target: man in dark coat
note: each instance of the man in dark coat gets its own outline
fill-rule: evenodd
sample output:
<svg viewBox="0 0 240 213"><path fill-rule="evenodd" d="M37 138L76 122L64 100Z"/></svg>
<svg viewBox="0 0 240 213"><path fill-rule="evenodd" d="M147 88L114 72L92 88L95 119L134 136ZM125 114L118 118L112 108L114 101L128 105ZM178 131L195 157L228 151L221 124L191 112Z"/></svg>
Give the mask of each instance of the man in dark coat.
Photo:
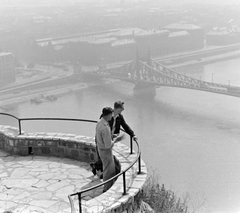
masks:
<svg viewBox="0 0 240 213"><path fill-rule="evenodd" d="M118 101L114 103L114 114L112 118L109 122L109 123L112 133L113 137L114 135L118 135L120 132L120 128L122 127L126 132L128 134L134 139L132 140L137 140L137 138L134 132L126 122L122 114L121 114L124 109L124 102L120 101Z"/></svg>

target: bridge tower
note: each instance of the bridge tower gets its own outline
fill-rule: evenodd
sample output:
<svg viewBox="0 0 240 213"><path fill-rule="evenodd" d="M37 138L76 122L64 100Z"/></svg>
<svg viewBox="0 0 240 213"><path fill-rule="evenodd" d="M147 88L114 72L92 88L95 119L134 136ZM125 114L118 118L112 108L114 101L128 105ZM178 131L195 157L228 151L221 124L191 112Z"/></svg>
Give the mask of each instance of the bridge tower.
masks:
<svg viewBox="0 0 240 213"><path fill-rule="evenodd" d="M146 61L148 66L152 66L151 53L150 47L148 45L148 52L147 57L147 61Z"/></svg>
<svg viewBox="0 0 240 213"><path fill-rule="evenodd" d="M153 84L144 82L140 80L135 83L135 85L133 89L134 93L134 96L139 97L145 97L150 98L150 99L155 97L156 93L156 86ZM136 52L136 57L135 72L139 78L140 79L140 73L142 68L140 65L140 60L138 50L138 48ZM152 66L151 58L151 54L149 46L148 47L148 52L146 60L146 62L148 66Z"/></svg>

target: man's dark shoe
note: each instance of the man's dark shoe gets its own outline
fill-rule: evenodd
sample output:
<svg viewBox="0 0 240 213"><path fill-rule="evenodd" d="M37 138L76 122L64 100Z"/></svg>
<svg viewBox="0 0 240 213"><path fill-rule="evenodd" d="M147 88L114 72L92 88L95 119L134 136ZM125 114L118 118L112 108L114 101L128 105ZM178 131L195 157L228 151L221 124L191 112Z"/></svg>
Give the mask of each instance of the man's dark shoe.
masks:
<svg viewBox="0 0 240 213"><path fill-rule="evenodd" d="M92 172L95 176L97 174L96 169L94 163L90 163L90 165L92 169Z"/></svg>

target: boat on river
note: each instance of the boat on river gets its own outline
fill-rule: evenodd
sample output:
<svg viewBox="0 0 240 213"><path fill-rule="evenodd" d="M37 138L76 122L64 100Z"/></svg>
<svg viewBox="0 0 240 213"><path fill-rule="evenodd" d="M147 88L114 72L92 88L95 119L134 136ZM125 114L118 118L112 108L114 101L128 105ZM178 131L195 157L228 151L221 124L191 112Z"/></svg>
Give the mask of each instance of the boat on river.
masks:
<svg viewBox="0 0 240 213"><path fill-rule="evenodd" d="M49 95L43 96L45 95L40 95L40 97L31 98L30 101L30 102L35 104L39 104L43 102L50 101L56 101L57 99L58 98L54 95Z"/></svg>
<svg viewBox="0 0 240 213"><path fill-rule="evenodd" d="M35 104L39 104L43 102L39 97L34 97L36 98L32 98L31 97L30 102Z"/></svg>
<svg viewBox="0 0 240 213"><path fill-rule="evenodd" d="M45 95L45 100L50 101L56 101L57 99L58 98L54 95L47 95L46 97Z"/></svg>
<svg viewBox="0 0 240 213"><path fill-rule="evenodd" d="M14 106L12 105L7 105L5 106L0 106L0 110L1 109L4 111L10 111L14 110Z"/></svg>

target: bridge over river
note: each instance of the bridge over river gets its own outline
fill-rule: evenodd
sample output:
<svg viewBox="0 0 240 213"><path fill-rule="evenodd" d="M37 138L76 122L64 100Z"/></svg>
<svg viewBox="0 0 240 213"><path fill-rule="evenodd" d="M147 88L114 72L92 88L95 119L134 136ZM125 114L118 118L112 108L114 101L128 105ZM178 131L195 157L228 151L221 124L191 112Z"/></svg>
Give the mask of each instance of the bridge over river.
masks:
<svg viewBox="0 0 240 213"><path fill-rule="evenodd" d="M240 87L233 86L204 81L190 77L186 75L181 74L166 66L156 61L149 58L146 62L142 61L137 56L137 59L129 63L127 63L118 67L104 69L100 68L94 71L87 71L82 73L86 77L105 78L110 78L119 79L125 81L131 82L135 84L137 88L142 88L151 87L155 89L160 86L176 87L197 90L214 93L222 94L230 96L240 97Z"/></svg>

